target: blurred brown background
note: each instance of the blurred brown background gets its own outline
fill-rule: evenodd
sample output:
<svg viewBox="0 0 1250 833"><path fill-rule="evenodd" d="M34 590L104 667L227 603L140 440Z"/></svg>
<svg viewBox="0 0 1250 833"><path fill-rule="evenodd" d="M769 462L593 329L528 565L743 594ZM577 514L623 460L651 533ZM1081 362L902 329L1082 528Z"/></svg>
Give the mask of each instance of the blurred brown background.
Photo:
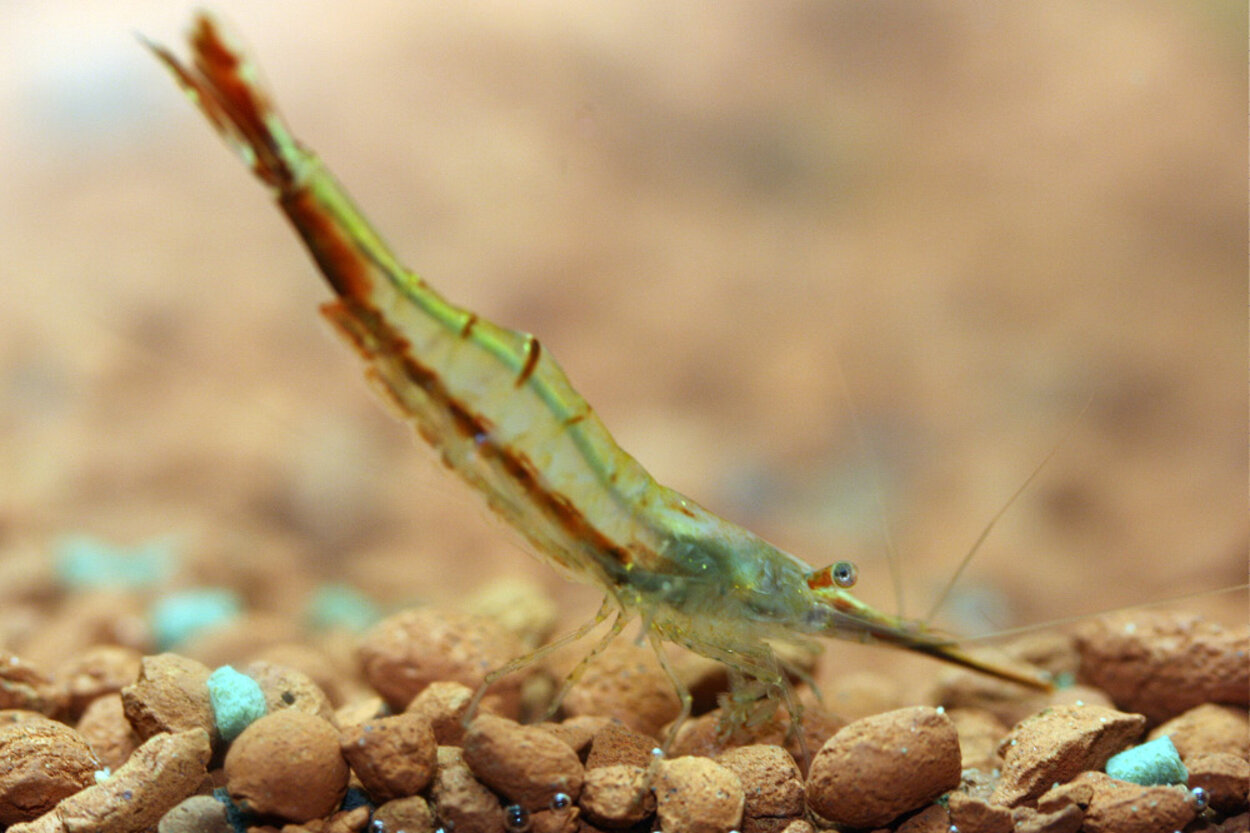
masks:
<svg viewBox="0 0 1250 833"><path fill-rule="evenodd" d="M505 324L537 333L623 444L662 480L818 565L849 556L860 563L862 597L889 610L895 605L873 493L879 491L904 572L908 614L921 616L976 535L1059 438L1076 425L1036 483L1012 508L969 570L945 624L967 634L1243 583L1247 572L1246 7L1239 3L718 2L353 3L222 0L214 5L255 50L295 131L327 160L410 265L453 299ZM460 594L489 576L530 574L559 591L572 621L598 603L521 553L505 529L374 404L354 359L315 315L326 292L276 210L134 39L134 31L182 49L192 8L160 1L98 4L51 0L7 6L0 41L0 555L81 531L124 544L177 532L203 563L287 562L304 583L343 576L387 603ZM1242 593L1186 603L1231 621L1245 619Z"/></svg>

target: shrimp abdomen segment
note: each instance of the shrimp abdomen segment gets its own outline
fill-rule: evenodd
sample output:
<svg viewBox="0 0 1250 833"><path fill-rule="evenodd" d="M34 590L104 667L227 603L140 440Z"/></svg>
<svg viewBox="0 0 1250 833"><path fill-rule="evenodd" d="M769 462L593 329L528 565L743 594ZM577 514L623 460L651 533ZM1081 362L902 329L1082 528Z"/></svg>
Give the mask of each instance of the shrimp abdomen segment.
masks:
<svg viewBox="0 0 1250 833"><path fill-rule="evenodd" d="M444 463L486 494L489 504L529 538L539 553L574 575L588 569L587 555L607 574L628 565L633 547L649 532L626 507L655 483L635 460L619 448L590 406L571 386L561 369L535 337L499 326L453 304L411 273L390 267L393 257L361 242L373 239L343 233L364 220L354 213L349 222L330 225L302 222L305 216L350 205L338 185L322 170L296 200L286 197L282 201L324 270L330 261L338 278L330 281L341 298L325 312L369 364L371 378L396 408L441 453ZM607 576L602 572L591 579L603 584Z"/></svg>
<svg viewBox="0 0 1250 833"><path fill-rule="evenodd" d="M256 71L248 59L226 42L211 19L200 16L193 36L195 67L186 67L163 48L152 46L199 107L260 178L275 190L277 201L306 244L339 300L324 312L367 362L371 379L405 419L440 452L445 463L486 495L489 505L529 539L538 554L577 577L611 587L636 554L656 549L656 531L627 508L657 486L647 472L620 447L539 341L531 335L498 326L450 302L403 267L320 160L297 143L255 81Z"/></svg>

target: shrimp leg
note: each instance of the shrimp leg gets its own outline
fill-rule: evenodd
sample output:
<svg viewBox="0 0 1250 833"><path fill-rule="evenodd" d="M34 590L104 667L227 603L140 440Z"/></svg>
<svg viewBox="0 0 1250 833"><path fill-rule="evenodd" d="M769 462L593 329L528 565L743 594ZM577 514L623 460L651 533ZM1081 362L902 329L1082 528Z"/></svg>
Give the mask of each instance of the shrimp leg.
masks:
<svg viewBox="0 0 1250 833"><path fill-rule="evenodd" d="M476 715L477 710L484 696L495 682L507 675L528 667L561 648L578 641L609 617L616 603L611 597L607 597L595 615L580 627L530 652L512 660L486 674L470 702L462 721L466 728ZM549 709L549 716L558 708L560 700L555 699Z"/></svg>

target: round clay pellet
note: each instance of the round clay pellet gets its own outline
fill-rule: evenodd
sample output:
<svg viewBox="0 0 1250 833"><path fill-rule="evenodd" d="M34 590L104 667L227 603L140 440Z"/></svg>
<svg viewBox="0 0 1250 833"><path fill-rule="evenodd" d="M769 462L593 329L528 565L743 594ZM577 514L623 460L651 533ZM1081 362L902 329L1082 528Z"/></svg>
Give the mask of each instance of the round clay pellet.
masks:
<svg viewBox="0 0 1250 833"><path fill-rule="evenodd" d="M394 799L415 795L425 789L432 780L436 764L437 744L429 723L418 715L403 714L373 720L345 728L340 733L340 747L345 758L374 802L380 804Z"/></svg>
<svg viewBox="0 0 1250 833"><path fill-rule="evenodd" d="M102 766L85 740L71 727L49 719L40 719L0 726L0 825L9 825L34 819L53 808L63 799L94 783L94 772Z"/></svg>
<svg viewBox="0 0 1250 833"><path fill-rule="evenodd" d="M249 725L230 746L224 765L228 793L234 801L252 812L275 815L294 822L302 822L328 815L340 805L348 785L349 769L340 751L338 731L322 718L297 710L289 709L267 715Z"/></svg>
<svg viewBox="0 0 1250 833"><path fill-rule="evenodd" d="M549 732L535 726L524 726L502 717L483 715L472 722L465 736L463 749L464 761L480 781L530 812L546 808L557 794L565 794L576 800L581 790L584 774L583 766L572 748Z"/></svg>
<svg viewBox="0 0 1250 833"><path fill-rule="evenodd" d="M873 827L887 824L901 814L925 806L960 783L961 759L956 727L946 715L926 706L893 711L855 721L831 736L812 761L807 784L807 801L812 810L829 821L856 827Z"/></svg>
<svg viewBox="0 0 1250 833"><path fill-rule="evenodd" d="M362 674L395 711L401 711L430 684L440 681L457 681L475 691L484 681L486 674L520 655L523 651L520 641L494 620L445 609L421 608L401 611L380 622L362 637L358 651ZM519 715L520 693L523 674L508 674L491 687L490 694L499 713L511 716Z"/></svg>

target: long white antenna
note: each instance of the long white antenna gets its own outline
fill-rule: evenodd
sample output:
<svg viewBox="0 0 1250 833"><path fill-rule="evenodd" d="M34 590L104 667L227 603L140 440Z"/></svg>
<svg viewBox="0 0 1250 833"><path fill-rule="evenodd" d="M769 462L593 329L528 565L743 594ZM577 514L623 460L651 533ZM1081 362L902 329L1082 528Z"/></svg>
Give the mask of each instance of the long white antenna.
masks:
<svg viewBox="0 0 1250 833"><path fill-rule="evenodd" d="M869 444L859 411L856 407L840 353L834 356L834 365L843 398L847 403L847 408L852 429L861 457L866 460L876 518L886 550L888 564L895 597L896 616L905 619L905 595L902 574L901 557L894 543L887 517L886 508L879 474L880 464L873 447Z"/></svg>
<svg viewBox="0 0 1250 833"><path fill-rule="evenodd" d="M1016 502L1053 458L1061 447L1065 445L1093 402L1092 394L1059 439L1005 503L993 516L983 529L946 584L927 615L922 621L931 622L948 599L956 584L999 521Z"/></svg>
<svg viewBox="0 0 1250 833"><path fill-rule="evenodd" d="M999 631L974 637L966 637L950 641L951 645L963 646L974 643L984 642L1046 630L1095 618L1125 612L1143 610L1195 599L1221 595L1250 589L1250 582L1234 586L1201 590L1173 597L1127 606L1108 609L1091 613L1079 614Z"/></svg>

